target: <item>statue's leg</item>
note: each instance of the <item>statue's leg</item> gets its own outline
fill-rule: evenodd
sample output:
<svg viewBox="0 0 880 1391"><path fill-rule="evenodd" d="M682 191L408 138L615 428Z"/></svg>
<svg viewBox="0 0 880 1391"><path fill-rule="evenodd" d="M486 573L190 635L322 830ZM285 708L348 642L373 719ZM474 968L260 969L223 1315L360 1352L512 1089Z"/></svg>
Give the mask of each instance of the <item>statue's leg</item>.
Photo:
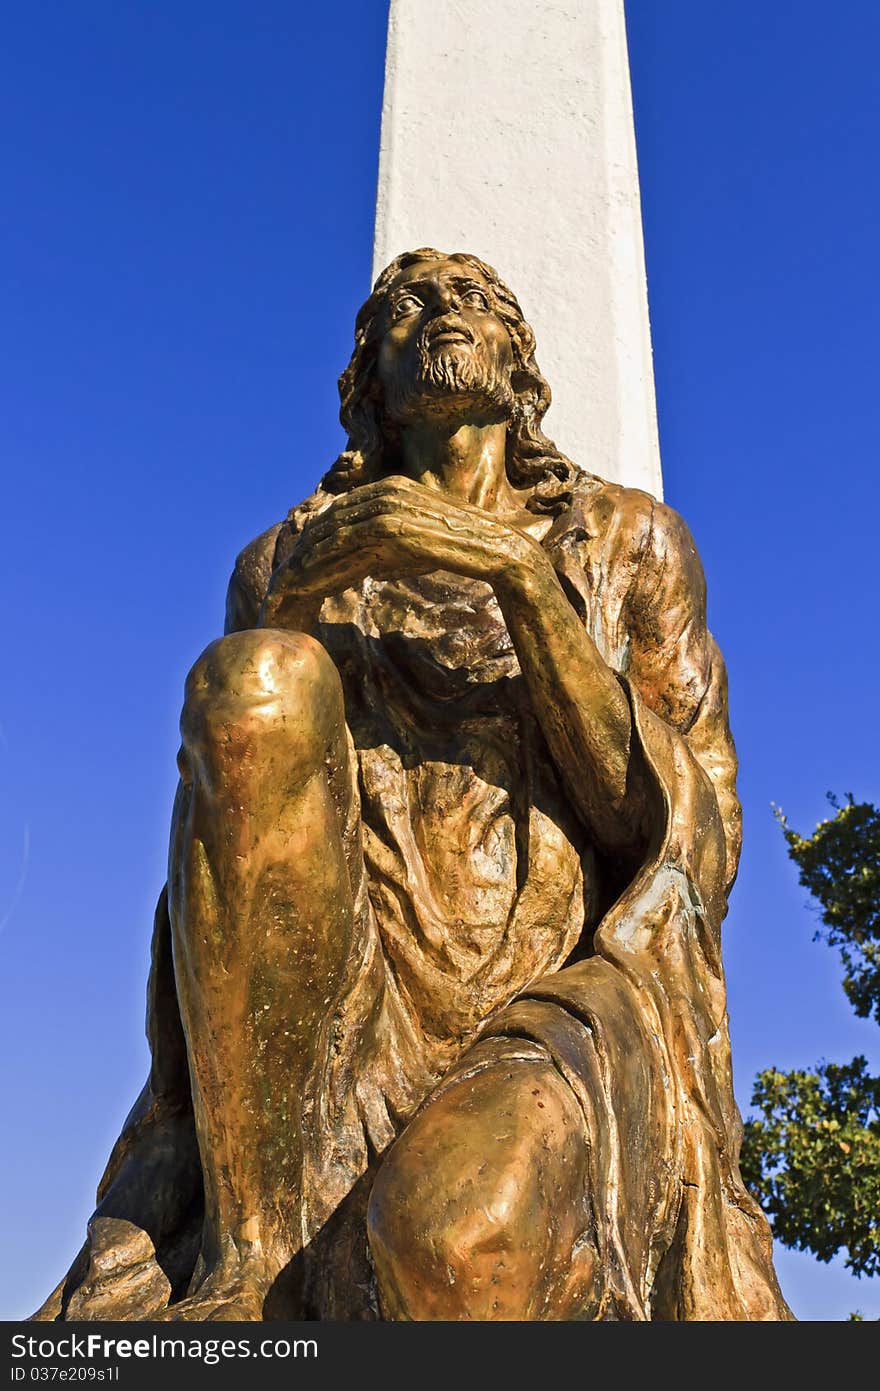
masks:
<svg viewBox="0 0 880 1391"><path fill-rule="evenodd" d="M310 1075L344 983L353 937L353 881L360 852L359 837L351 835L353 790L340 678L325 650L307 635L252 629L225 637L208 647L188 676L182 721L181 782L172 825L169 892L178 997L188 1051L206 1207L202 1254L190 1298L169 1311L170 1316L196 1318L260 1318L266 1288L302 1244L301 1189L302 1163L301 1110Z"/></svg>
<svg viewBox="0 0 880 1391"><path fill-rule="evenodd" d="M456 1079L425 1105L387 1155L374 1182L368 1214L369 1241L378 1280L381 1310L386 1319L439 1320L538 1320L583 1317L597 1284L589 1198L588 1145L584 1114L573 1093L543 1047L518 1040L495 1038L476 1044L456 1070Z"/></svg>

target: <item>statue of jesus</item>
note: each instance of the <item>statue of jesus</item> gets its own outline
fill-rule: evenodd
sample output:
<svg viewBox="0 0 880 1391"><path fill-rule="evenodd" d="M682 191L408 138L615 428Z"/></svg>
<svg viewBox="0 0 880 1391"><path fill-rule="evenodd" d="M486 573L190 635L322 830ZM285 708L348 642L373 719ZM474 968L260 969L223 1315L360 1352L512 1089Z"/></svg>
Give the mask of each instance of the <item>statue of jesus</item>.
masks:
<svg viewBox="0 0 880 1391"><path fill-rule="evenodd" d="M157 907L148 1008L152 1071L112 1153L83 1250L36 1318L532 1320L789 1319L772 1267L768 1225L741 1182L719 930L739 856L740 824L723 662L706 625L704 577L689 532L669 506L578 469L541 432L551 393L535 362L533 333L498 273L473 256L422 249L394 260L357 316L354 355L339 384L348 445L313 495L241 553L229 586L226 632L201 655L187 678L167 884Z"/></svg>

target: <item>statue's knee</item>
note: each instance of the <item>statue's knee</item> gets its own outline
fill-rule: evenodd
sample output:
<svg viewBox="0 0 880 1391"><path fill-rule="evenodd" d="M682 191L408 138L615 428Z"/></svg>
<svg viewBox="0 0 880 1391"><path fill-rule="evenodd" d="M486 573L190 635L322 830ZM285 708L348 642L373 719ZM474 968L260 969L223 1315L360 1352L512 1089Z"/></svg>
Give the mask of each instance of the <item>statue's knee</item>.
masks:
<svg viewBox="0 0 880 1391"><path fill-rule="evenodd" d="M368 1211L369 1238L387 1316L429 1319L534 1317L570 1254L582 1217L586 1156L582 1114L570 1090L551 1064L516 1063L489 1069L456 1085L420 1114L390 1152L375 1181Z"/></svg>
<svg viewBox="0 0 880 1391"><path fill-rule="evenodd" d="M476 1316L476 1303L509 1261L518 1237L510 1208L502 1196L488 1195L484 1205L468 1200L467 1190L473 1186L463 1175L435 1172L431 1191L419 1184L408 1163L389 1159L375 1182L368 1211L368 1238L379 1281L384 1313L388 1316L421 1319L456 1318L460 1314Z"/></svg>
<svg viewBox="0 0 880 1391"><path fill-rule="evenodd" d="M210 644L193 666L187 678L181 724L184 747L190 751L240 753L262 735L281 734L291 758L297 748L320 757L345 721L340 677L324 647L309 635L269 629L254 629L231 634Z"/></svg>
<svg viewBox="0 0 880 1391"><path fill-rule="evenodd" d="M186 700L197 699L207 693L211 696L240 696L243 700L256 702L285 701L296 703L301 699L324 694L330 686L335 691L339 684L339 677L327 652L318 641L306 634L270 629L253 629L230 634L211 643L193 665L186 682Z"/></svg>

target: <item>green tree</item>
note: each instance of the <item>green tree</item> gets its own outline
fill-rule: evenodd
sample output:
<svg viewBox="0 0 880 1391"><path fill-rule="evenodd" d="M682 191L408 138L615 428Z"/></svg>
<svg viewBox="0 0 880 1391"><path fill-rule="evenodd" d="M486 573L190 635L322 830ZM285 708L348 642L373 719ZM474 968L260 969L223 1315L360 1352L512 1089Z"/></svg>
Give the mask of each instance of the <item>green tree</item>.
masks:
<svg viewBox="0 0 880 1391"><path fill-rule="evenodd" d="M786 1246L809 1251L826 1263L841 1249L846 1250L846 1264L857 1276L880 1274L880 1079L871 1075L864 1056L845 1063L820 1062L812 1071L781 1072L772 1067L757 1075L752 1100L760 1114L746 1122L742 1159L743 1178L769 1215L775 1236ZM855 803L850 795L843 806L829 793L834 815L819 824L811 837L800 837L777 809L777 816L802 884L818 903L822 925L814 935L839 949L844 968L844 989L858 1016L880 1020L880 811L870 803Z"/></svg>

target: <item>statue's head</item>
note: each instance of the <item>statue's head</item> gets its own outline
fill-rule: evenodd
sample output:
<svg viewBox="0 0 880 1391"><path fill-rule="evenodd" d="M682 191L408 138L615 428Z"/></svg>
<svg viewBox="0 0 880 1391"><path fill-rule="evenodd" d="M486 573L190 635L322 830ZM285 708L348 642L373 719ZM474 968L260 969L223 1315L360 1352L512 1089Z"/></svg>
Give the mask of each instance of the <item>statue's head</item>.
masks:
<svg viewBox="0 0 880 1391"><path fill-rule="evenodd" d="M378 278L371 295L357 315L352 359L339 381L341 421L348 434L348 445L324 479L324 486L337 493L399 471L400 430L421 421L441 420L451 425L505 422L507 426L507 471L513 486L532 490L530 505L539 510L555 510L568 499L574 468L545 435L540 427L552 395L534 360L535 338L512 292L492 268L474 256L423 249L398 256Z"/></svg>

